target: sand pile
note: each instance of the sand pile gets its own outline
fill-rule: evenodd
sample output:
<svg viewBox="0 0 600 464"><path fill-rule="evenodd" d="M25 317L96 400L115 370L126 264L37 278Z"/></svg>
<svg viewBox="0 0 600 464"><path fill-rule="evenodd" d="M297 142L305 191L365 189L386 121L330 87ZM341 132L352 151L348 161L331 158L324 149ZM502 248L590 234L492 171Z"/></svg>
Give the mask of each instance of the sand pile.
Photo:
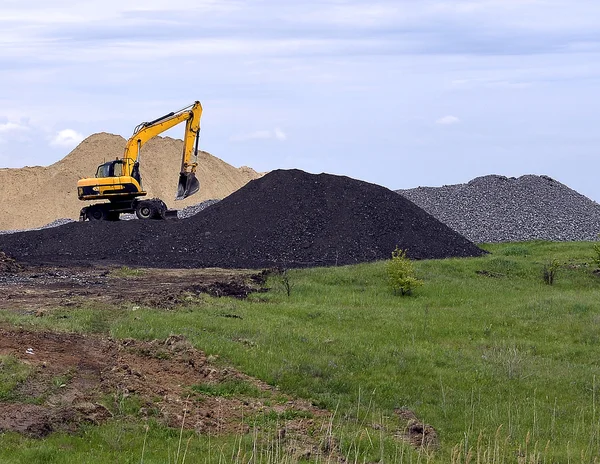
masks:
<svg viewBox="0 0 600 464"><path fill-rule="evenodd" d="M452 228L476 243L522 241L538 239L556 241L596 240L600 230L600 205L563 184L547 176L525 175L518 178L511 178L495 175L490 175L476 178L465 184L449 185L441 187L423 187L397 191Z"/></svg>
<svg viewBox="0 0 600 464"><path fill-rule="evenodd" d="M469 241L400 195L383 187L345 177L325 174L315 175L296 170L278 170L252 181L223 200L187 219L168 221L135 221L70 223L60 227L0 236L0 249L19 260L35 263L72 264L95 262L170 268L203 267L242 268L325 266L351 264L390 258L396 246L406 249L409 256L416 259L478 256L485 253Z"/></svg>
<svg viewBox="0 0 600 464"><path fill-rule="evenodd" d="M87 138L63 159L47 167L26 167L18 169L0 168L0 230L23 229L43 226L58 218L78 218L80 209L89 202L78 201L75 183L81 178L94 176L97 166L106 161L122 156L126 140L119 136L100 132ZM180 209L210 199L221 199L261 175L247 167L236 168L205 152L199 152L197 176L201 185L200 192L182 201L174 202L183 147L183 141L165 137L155 137L142 147L141 168L144 189L148 192L148 198L158 197L164 200L170 208Z"/></svg>

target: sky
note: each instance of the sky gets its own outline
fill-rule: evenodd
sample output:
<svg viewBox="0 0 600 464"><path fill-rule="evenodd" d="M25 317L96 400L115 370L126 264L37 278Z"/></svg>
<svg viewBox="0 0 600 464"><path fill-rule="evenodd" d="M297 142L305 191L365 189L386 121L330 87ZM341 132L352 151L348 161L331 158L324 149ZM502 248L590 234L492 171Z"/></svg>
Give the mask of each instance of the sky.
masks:
<svg viewBox="0 0 600 464"><path fill-rule="evenodd" d="M235 166L249 166L259 171L290 168L344 175L396 189L464 183L478 176L494 174L516 177L527 174L547 175L600 203L600 187L597 156L600 149L600 3L596 0L386 0L382 1L338 0L283 2L272 0L200 0L174 3L166 0L105 0L101 2L62 0L0 0L0 167L49 165L63 158L86 137L102 131L129 137L136 125L201 100L203 108L200 148ZM164 135L183 138L182 124Z"/></svg>

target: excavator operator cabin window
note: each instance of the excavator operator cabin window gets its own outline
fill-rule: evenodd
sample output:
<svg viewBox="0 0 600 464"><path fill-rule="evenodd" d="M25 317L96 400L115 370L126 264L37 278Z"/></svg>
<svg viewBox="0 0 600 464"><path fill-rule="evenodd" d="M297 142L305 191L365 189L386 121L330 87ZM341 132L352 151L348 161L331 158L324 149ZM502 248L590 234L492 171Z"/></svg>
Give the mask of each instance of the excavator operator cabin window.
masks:
<svg viewBox="0 0 600 464"><path fill-rule="evenodd" d="M123 172L123 162L120 160L118 160L113 162L111 176L117 177L122 176Z"/></svg>
<svg viewBox="0 0 600 464"><path fill-rule="evenodd" d="M113 177L117 176L117 177L122 175L122 168L123 164L121 160L116 161L108 162L101 165L97 168L96 178Z"/></svg>
<svg viewBox="0 0 600 464"><path fill-rule="evenodd" d="M111 163L112 162L108 162L98 166L96 174L96 178L110 177Z"/></svg>

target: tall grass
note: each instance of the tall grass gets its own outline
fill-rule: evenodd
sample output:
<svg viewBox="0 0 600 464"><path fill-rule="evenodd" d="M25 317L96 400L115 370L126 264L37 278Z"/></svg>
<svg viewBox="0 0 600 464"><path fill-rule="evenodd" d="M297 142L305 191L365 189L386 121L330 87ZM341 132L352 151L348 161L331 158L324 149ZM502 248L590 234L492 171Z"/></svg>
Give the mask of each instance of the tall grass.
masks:
<svg viewBox="0 0 600 464"><path fill-rule="evenodd" d="M253 295L246 301L207 298L169 312L146 308L134 311L126 304L101 310L110 312L110 317L98 316L96 307L57 310L42 318L4 314L3 319L26 326L110 333L113 337L164 338L173 333L183 334L197 347L288 393L304 397L336 413L336 428L342 453L354 461L489 463L554 462L593 462L600 453L598 395L600 332L600 279L591 272L592 246L588 243L532 243L485 245L491 254L483 258L416 261L416 275L426 283L411 296L399 298L386 285L384 262L343 267L287 271L291 284L290 294L273 280L271 293ZM434 452L410 453L395 438L402 425L394 411L407 408L437 430L441 446ZM552 286L544 284L543 267L553 259L559 263ZM196 452L196 437L190 443L190 453ZM236 443L253 439L239 436Z"/></svg>

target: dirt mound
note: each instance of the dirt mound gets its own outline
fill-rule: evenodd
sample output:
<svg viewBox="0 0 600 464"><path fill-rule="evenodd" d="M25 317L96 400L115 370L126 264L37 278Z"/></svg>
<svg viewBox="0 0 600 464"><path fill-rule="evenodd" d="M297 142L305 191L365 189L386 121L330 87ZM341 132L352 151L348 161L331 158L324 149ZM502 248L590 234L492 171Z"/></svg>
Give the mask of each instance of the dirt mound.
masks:
<svg viewBox="0 0 600 464"><path fill-rule="evenodd" d="M423 423L415 414L413 411L406 409L397 409L395 412L402 422L406 422L405 428L397 435L415 448L423 450L424 449L431 450L439 448L439 438L436 431L431 425Z"/></svg>
<svg viewBox="0 0 600 464"><path fill-rule="evenodd" d="M176 221L137 221L74 223L55 228L0 236L0 248L20 260L38 263L44 262L70 265L79 262L105 262L152 267L184 268L199 267L245 268L322 266L351 264L389 258L396 245L407 250L407 255L416 259L479 256L483 251L403 197L383 187L345 177L326 174L314 175L297 170L278 170L251 182L233 194L188 219Z"/></svg>
<svg viewBox="0 0 600 464"><path fill-rule="evenodd" d="M0 251L0 273L16 273L22 270L22 266L17 263L14 259L7 256L4 252Z"/></svg>
<svg viewBox="0 0 600 464"><path fill-rule="evenodd" d="M78 219L81 208L87 204L77 199L76 183L80 178L93 176L98 165L106 161L122 156L126 140L119 136L100 132L88 137L63 159L47 167L27 167L16 169L0 168L0 230L25 229L42 226L58 218ZM247 167L236 168L205 152L199 152L197 176L201 185L200 192L182 201L174 202L184 141L165 137L155 137L142 148L141 161L143 188L148 191L149 198L158 197L164 200L170 208L180 209L208 199L221 199L261 175Z"/></svg>
<svg viewBox="0 0 600 464"><path fill-rule="evenodd" d="M595 240L600 232L600 205L548 176L525 175L518 178L511 178L495 175L489 175L476 178L465 184L448 185L441 187L421 187L398 192L421 207L441 221L476 243L519 241L539 239L556 241Z"/></svg>
<svg viewBox="0 0 600 464"><path fill-rule="evenodd" d="M267 385L232 368L217 367L201 352L194 349L182 336L172 336L162 341L115 340L75 334L0 329L0 355L27 365L29 370L25 379L0 404L0 432L10 430L37 437L61 430L72 431L82 423L100 423L121 413L119 403L134 394L142 404L137 414L142 417L152 417L171 427L194 429L199 433L223 434L248 432L247 417L272 414L282 417L280 427L288 431L287 439L300 438L306 443L311 441L306 431L321 428L320 423L330 414L313 406L308 402L289 398ZM227 393L234 388L239 392L234 396ZM285 421L284 416L297 418Z"/></svg>

